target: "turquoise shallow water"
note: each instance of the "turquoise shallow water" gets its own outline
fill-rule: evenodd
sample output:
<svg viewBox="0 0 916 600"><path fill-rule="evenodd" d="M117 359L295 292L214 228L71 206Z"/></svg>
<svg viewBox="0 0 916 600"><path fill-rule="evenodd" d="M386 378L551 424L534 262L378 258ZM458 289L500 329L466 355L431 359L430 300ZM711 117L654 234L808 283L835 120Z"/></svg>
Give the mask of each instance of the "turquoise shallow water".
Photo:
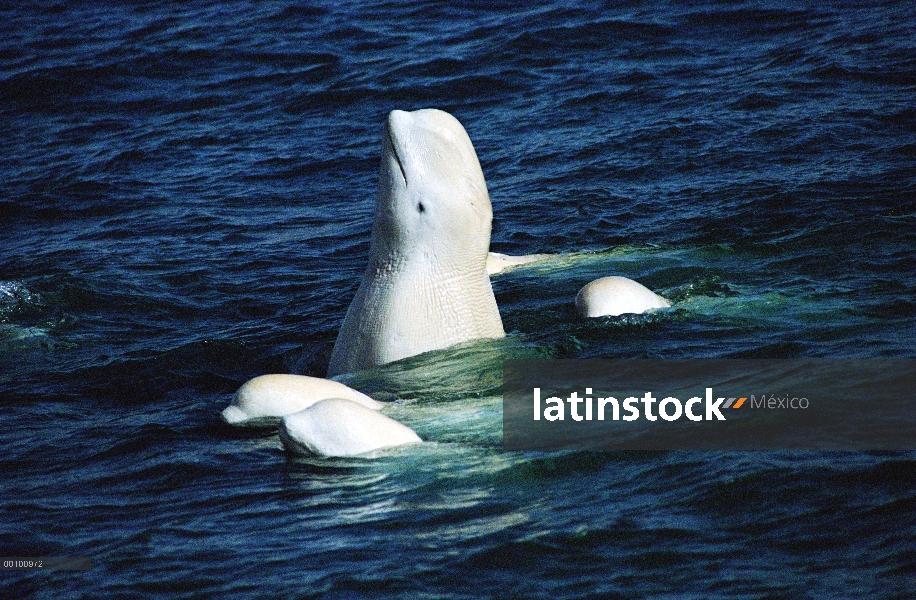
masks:
<svg viewBox="0 0 916 600"><path fill-rule="evenodd" d="M909 598L916 587L916 460L912 453L512 453L501 450L500 362L506 358L770 358L913 357L916 344L916 128L916 15L910 3L787 5L777 9L746 3L384 3L355 6L228 2L184 7L155 2L0 6L0 282L0 547L5 555L88 555L95 565L86 572L2 573L0 585L7 597L448 597ZM465 125L480 157L494 207L493 250L513 254L542 252L560 255L546 264L505 273L492 280L508 339L446 350L345 378L353 386L392 403L387 410L431 442L368 460L290 459L272 431L237 432L219 423L218 413L241 382L269 371L320 374L366 260L383 120L390 109L448 109ZM672 300L672 308L652 315L579 321L571 300L583 283L611 273L634 278Z"/></svg>

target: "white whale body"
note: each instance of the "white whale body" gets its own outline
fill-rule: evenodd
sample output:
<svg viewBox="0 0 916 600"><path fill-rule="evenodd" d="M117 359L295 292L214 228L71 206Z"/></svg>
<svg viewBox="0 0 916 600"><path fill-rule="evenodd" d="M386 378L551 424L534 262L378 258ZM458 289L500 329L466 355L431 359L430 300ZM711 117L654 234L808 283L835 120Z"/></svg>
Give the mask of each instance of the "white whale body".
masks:
<svg viewBox="0 0 916 600"><path fill-rule="evenodd" d="M492 209L484 178L474 147L462 125L451 115L433 108L409 112L395 110L389 114L384 134L380 178L371 237L369 264L345 317L329 361L328 376L360 370L475 339L498 338L505 335L487 271Z"/></svg>
<svg viewBox="0 0 916 600"><path fill-rule="evenodd" d="M232 425L252 425L301 411L321 400L332 398L343 398L372 410L380 410L383 404L337 381L307 376L286 374L271 374L256 377L243 384L235 394L231 403L221 414L224 421Z"/></svg>
<svg viewBox="0 0 916 600"><path fill-rule="evenodd" d="M670 303L638 282L620 276L609 276L592 281L580 289L575 300L576 309L581 317L617 316L630 313L639 314L655 309L669 307Z"/></svg>
<svg viewBox="0 0 916 600"><path fill-rule="evenodd" d="M279 436L284 447L291 453L329 457L343 457L356 456L387 448L422 442L421 438L410 428L378 412L352 401L334 398L320 401L304 410L284 417L280 425Z"/></svg>

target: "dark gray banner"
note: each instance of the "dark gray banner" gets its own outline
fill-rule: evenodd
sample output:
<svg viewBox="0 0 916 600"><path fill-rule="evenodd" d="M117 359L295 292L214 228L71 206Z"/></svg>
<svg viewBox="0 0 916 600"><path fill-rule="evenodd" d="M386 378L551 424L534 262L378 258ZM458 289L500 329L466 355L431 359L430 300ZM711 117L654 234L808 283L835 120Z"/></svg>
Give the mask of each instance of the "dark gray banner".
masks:
<svg viewBox="0 0 916 600"><path fill-rule="evenodd" d="M509 360L504 362L504 448L510 450L600 449L605 450L916 450L916 359L793 359L691 360Z"/></svg>

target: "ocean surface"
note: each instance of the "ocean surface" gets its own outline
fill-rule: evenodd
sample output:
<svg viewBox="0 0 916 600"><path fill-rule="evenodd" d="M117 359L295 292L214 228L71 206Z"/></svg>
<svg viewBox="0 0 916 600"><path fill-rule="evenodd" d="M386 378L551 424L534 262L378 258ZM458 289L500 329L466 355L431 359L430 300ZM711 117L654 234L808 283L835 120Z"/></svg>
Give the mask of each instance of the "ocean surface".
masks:
<svg viewBox="0 0 916 600"><path fill-rule="evenodd" d="M89 571L0 572L0 596L7 598L703 598L916 598L916 452L507 452L502 449L501 374L505 358L916 358L916 2L622 2L399 2L294 4L287 2L118 2L2 2L0 16L0 555L91 557ZM310 459L287 456L273 430L235 431L218 419L235 389L251 377L276 371L323 375L328 353L366 263L384 120L391 109L447 109L465 125L480 158L495 211L491 250L558 255L541 266L507 272L492 279L508 338L435 352L342 380L390 404L386 410L429 442L365 459ZM614 274L634 278L671 300L673 307L650 315L580 320L573 310L575 292L591 279Z"/></svg>

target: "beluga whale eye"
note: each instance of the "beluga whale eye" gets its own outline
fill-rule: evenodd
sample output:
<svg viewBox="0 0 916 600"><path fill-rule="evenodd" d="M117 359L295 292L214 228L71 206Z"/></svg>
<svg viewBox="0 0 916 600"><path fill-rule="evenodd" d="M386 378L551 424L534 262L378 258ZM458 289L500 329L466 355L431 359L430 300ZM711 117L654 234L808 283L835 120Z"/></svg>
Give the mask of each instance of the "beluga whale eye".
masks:
<svg viewBox="0 0 916 600"><path fill-rule="evenodd" d="M419 202L417 205L417 209L419 213L421 213L425 212L425 208L422 202Z"/></svg>

